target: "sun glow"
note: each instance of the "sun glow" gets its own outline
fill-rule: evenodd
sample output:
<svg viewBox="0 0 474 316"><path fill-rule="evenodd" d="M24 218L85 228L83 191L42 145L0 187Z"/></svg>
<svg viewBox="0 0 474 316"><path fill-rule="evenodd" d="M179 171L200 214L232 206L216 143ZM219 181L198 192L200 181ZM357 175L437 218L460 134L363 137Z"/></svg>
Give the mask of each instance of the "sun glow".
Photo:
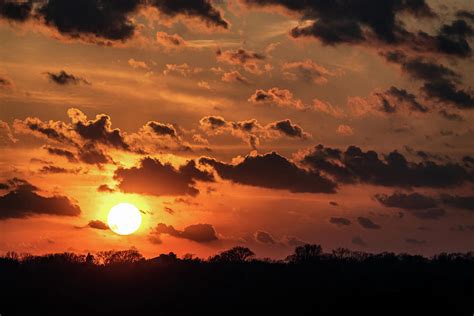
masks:
<svg viewBox="0 0 474 316"><path fill-rule="evenodd" d="M134 205L127 203L120 203L111 208L109 212L107 220L110 229L114 232L120 235L129 235L137 231L140 226L142 221L142 217L140 211Z"/></svg>

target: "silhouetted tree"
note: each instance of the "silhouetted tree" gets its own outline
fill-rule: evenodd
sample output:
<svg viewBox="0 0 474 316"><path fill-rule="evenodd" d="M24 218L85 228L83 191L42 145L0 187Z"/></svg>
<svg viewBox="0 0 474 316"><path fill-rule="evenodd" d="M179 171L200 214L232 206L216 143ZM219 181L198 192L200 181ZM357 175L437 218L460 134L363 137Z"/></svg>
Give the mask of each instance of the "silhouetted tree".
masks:
<svg viewBox="0 0 474 316"><path fill-rule="evenodd" d="M296 247L293 254L287 257L287 261L291 263L309 263L319 261L321 257L322 253L322 248L320 245L312 244L304 244L306 245Z"/></svg>
<svg viewBox="0 0 474 316"><path fill-rule="evenodd" d="M134 263L145 259L136 249L130 249L128 250L117 251L113 250L107 251L102 251L97 253L97 257L99 258L99 262L105 265L118 264L125 264Z"/></svg>
<svg viewBox="0 0 474 316"><path fill-rule="evenodd" d="M249 248L245 247L238 246L230 249L226 251L224 251L219 254L215 256L210 258L211 263L212 262L216 262L235 263L240 263L248 261L251 258L255 256L254 252L252 252Z"/></svg>

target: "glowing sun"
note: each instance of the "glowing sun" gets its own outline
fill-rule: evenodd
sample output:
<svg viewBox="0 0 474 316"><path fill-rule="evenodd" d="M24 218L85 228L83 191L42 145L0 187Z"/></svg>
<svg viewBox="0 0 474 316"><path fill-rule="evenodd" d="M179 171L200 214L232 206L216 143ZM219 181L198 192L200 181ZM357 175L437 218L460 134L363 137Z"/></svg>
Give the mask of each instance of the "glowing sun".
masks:
<svg viewBox="0 0 474 316"><path fill-rule="evenodd" d="M114 232L120 235L129 235L135 232L140 226L142 219L141 213L134 205L127 203L120 203L111 208L109 212L107 220L110 229Z"/></svg>

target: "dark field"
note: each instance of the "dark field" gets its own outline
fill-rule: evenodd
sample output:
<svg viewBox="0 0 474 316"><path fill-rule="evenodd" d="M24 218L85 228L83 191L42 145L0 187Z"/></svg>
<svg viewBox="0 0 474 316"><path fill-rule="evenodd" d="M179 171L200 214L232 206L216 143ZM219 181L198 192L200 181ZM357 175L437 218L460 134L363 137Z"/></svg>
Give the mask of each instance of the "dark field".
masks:
<svg viewBox="0 0 474 316"><path fill-rule="evenodd" d="M392 253L370 254L340 249L329 254L321 252L320 246L308 245L295 248L295 254L283 261L255 260L250 249L237 247L206 260L192 258L178 259L173 253L146 260L135 250L99 253L94 256L81 256L68 253L47 255L39 257L28 256L19 258L14 254L9 254L0 260L2 296L1 305L1 315L180 315L200 314L227 315L233 314L246 315L336 315L472 315L474 308L474 253L458 254L441 254L430 258Z"/></svg>

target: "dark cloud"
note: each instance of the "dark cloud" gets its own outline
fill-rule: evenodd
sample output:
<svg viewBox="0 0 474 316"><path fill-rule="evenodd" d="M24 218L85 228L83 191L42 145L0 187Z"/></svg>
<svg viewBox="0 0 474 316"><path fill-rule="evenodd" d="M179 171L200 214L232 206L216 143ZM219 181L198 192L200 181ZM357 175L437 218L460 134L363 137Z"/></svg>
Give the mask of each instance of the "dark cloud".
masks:
<svg viewBox="0 0 474 316"><path fill-rule="evenodd" d="M468 41L468 40L474 36L474 30L470 24L470 23L462 19L456 19L450 24L446 24L442 25L436 37L436 46L438 51L450 55L465 57L471 56L472 50ZM472 19L470 22L472 23Z"/></svg>
<svg viewBox="0 0 474 316"><path fill-rule="evenodd" d="M205 116L200 121L200 128L210 135L215 135L225 133L229 133L234 136L240 138L250 145L255 150L259 144L261 139L276 139L282 136L284 136L295 139L300 139L304 140L312 136L307 133L298 125L292 123L289 119L273 122L263 126L255 119L251 119L244 121L226 121L222 116Z"/></svg>
<svg viewBox="0 0 474 316"><path fill-rule="evenodd" d="M422 18L432 18L436 16L425 0L381 0L376 2L367 0L317 1L298 0L294 1L278 0L243 0L251 6L278 6L300 14L303 24L290 30L290 35L295 38L304 37L318 38L324 45L354 44L370 46L378 48L388 47L392 48L397 47L406 48L416 53L426 53L439 54L464 58L470 57L472 52L469 42L473 35L471 12L464 11L456 13L456 19L450 23L440 25L434 34L430 34L420 29L406 28L403 19L407 16Z"/></svg>
<svg viewBox="0 0 474 316"><path fill-rule="evenodd" d="M447 187L459 185L473 180L472 174L460 165L455 163L438 164L432 161L425 161L417 163L408 161L403 155L396 151L393 151L381 159L376 152L370 150L366 152L355 146L349 146L344 152L338 149L317 145L313 150L307 153L302 157L301 162L317 172L321 172L330 176L342 183L355 183L359 182L392 187Z"/></svg>
<svg viewBox="0 0 474 316"><path fill-rule="evenodd" d="M188 44L186 42L180 35L176 34L168 34L168 33L160 31L156 33L156 38L157 42L167 48L174 48L178 47L185 46Z"/></svg>
<svg viewBox="0 0 474 316"><path fill-rule="evenodd" d="M440 208L432 208L430 209L416 209L410 210L410 213L414 215L416 217L420 219L427 220L437 220L446 215L446 211L444 209Z"/></svg>
<svg viewBox="0 0 474 316"><path fill-rule="evenodd" d="M32 185L25 180L14 178L7 181L11 191L0 197L0 220L3 220L11 218L24 218L36 215L40 215L75 216L79 215L81 211L80 207L64 196L57 195L50 197L43 196L37 193L38 188Z"/></svg>
<svg viewBox="0 0 474 316"><path fill-rule="evenodd" d="M375 223L370 219L365 217L358 217L357 220L358 222L363 228L368 229L380 229L381 227L381 226Z"/></svg>
<svg viewBox="0 0 474 316"><path fill-rule="evenodd" d="M78 162L78 161L74 154L70 151L64 149L53 147L47 146L42 147L50 154L62 157L65 157L69 162L74 163Z"/></svg>
<svg viewBox="0 0 474 316"><path fill-rule="evenodd" d="M474 165L474 158L473 156L469 156L467 155L462 158L463 162L467 165Z"/></svg>
<svg viewBox="0 0 474 316"><path fill-rule="evenodd" d="M167 213L171 215L173 215L175 212L172 208L168 207L164 207L164 208L163 210Z"/></svg>
<svg viewBox="0 0 474 316"><path fill-rule="evenodd" d="M157 135L160 136L169 136L173 138L177 138L178 136L177 132L174 126L170 124L166 124L153 121L150 121L145 125L149 128Z"/></svg>
<svg viewBox="0 0 474 316"><path fill-rule="evenodd" d="M435 62L421 57L412 58L400 51L393 51L383 54L387 61L399 64L404 72L408 74L415 79L420 80L424 82L420 89L424 94L426 98L443 103L450 104L461 109L469 109L474 108L474 97L472 91L459 89L458 86L461 82L461 76L453 70Z"/></svg>
<svg viewBox="0 0 474 316"><path fill-rule="evenodd" d="M73 122L73 129L85 140L100 143L120 149L125 150L129 150L130 146L126 143L123 135L119 128L112 129L112 122L110 116L103 114L97 115L95 120L87 120L86 116L79 110L73 108L68 110L68 114L71 118Z"/></svg>
<svg viewBox="0 0 474 316"><path fill-rule="evenodd" d="M5 77L0 77L0 88L9 88L13 86L13 85L10 79L4 78Z"/></svg>
<svg viewBox="0 0 474 316"><path fill-rule="evenodd" d="M450 206L461 209L469 210L470 211L474 211L474 195L470 196L461 196L444 194L441 197L442 202L447 205Z"/></svg>
<svg viewBox="0 0 474 316"><path fill-rule="evenodd" d="M69 134L69 129L66 123L60 121L54 122L52 121L44 122L37 118L28 117L24 120L15 120L14 126L17 131L27 133L31 133L61 143L76 145L76 144Z"/></svg>
<svg viewBox="0 0 474 316"><path fill-rule="evenodd" d="M76 169L74 170L68 169L51 165L46 165L48 166L43 166L39 171L40 173L47 174L52 174L71 173L77 173L80 171Z"/></svg>
<svg viewBox="0 0 474 316"><path fill-rule="evenodd" d="M330 201L329 204L332 206L339 206L339 204L338 203L334 201Z"/></svg>
<svg viewBox="0 0 474 316"><path fill-rule="evenodd" d="M464 117L463 116L456 113L448 112L447 110L443 109L439 111L440 116L448 120L453 121L461 122L464 121Z"/></svg>
<svg viewBox="0 0 474 316"><path fill-rule="evenodd" d="M285 240L286 244L292 247L297 247L302 246L306 244L308 244L309 243L297 237L291 236L285 236Z"/></svg>
<svg viewBox="0 0 474 316"><path fill-rule="evenodd" d="M254 236L255 240L263 244L275 244L276 242L272 235L269 233L265 231L257 231Z"/></svg>
<svg viewBox="0 0 474 316"><path fill-rule="evenodd" d="M86 163L87 164L91 164L100 165L112 162L112 159L107 155L100 149L92 143L90 141L80 148L78 152L78 159L82 162Z"/></svg>
<svg viewBox="0 0 474 316"><path fill-rule="evenodd" d="M0 0L0 18L4 18L11 21L23 22L27 20L31 16L32 6L32 1L27 1L21 2L4 0Z"/></svg>
<svg viewBox="0 0 474 316"><path fill-rule="evenodd" d="M214 168L221 178L237 183L247 185L266 188L286 190L297 193L335 193L337 185L334 182L320 175L319 172L305 170L300 168L290 161L274 152L264 155L246 156L244 160L236 164L229 164L210 158L201 158L199 163L211 166Z"/></svg>
<svg viewBox="0 0 474 316"><path fill-rule="evenodd" d="M138 25L131 17L141 9L152 7L169 16L174 17L179 15L198 18L209 26L215 27L228 28L228 23L224 20L220 11L208 0L186 1L160 0L140 0L118 1L88 0L75 1L63 0L38 0L33 7L33 1L23 2L15 2L0 0L0 17L20 22L26 21L29 17L34 18L37 23L42 23L56 30L64 36L75 39L81 39L91 42L103 44L108 44L112 41L126 41L135 35Z"/></svg>
<svg viewBox="0 0 474 316"><path fill-rule="evenodd" d="M122 191L129 193L136 193L160 196L165 195L197 195L199 192L195 186L197 181L210 182L214 181L213 175L197 168L195 162L191 160L177 168L167 163L161 163L159 160L148 157L141 159L139 166L130 168L118 168L114 174L114 179L120 182L117 187Z"/></svg>
<svg viewBox="0 0 474 316"><path fill-rule="evenodd" d="M218 240L217 234L213 226L209 224L198 224L192 225L185 227L183 231L176 230L173 226L159 223L154 229L151 233L151 237L159 238L160 234L167 234L174 237L179 238L187 239L195 242L202 243L206 243Z"/></svg>
<svg viewBox="0 0 474 316"><path fill-rule="evenodd" d="M68 73L63 70L62 70L57 73L49 72L46 73L49 79L53 82L59 85L66 85L83 83L85 84L89 84L89 82L88 81L84 79Z"/></svg>
<svg viewBox="0 0 474 316"><path fill-rule="evenodd" d="M241 48L234 50L227 50L223 51L219 49L216 52L217 60L228 64L243 67L247 71L251 73L258 73L262 72L260 65L261 61L262 62L266 59L266 55L258 53Z"/></svg>
<svg viewBox="0 0 474 316"><path fill-rule="evenodd" d="M289 137L296 138L307 138L308 134L304 132L302 128L296 124L294 124L288 119L279 121L269 124L270 128L278 131Z"/></svg>
<svg viewBox="0 0 474 316"><path fill-rule="evenodd" d="M351 224L351 221L349 219L342 217L331 217L329 221L332 224L339 226L347 226Z"/></svg>
<svg viewBox="0 0 474 316"><path fill-rule="evenodd" d="M93 220L89 222L87 226L94 229L104 230L108 230L109 229L108 225L100 220Z"/></svg>
<svg viewBox="0 0 474 316"><path fill-rule="evenodd" d="M366 247L367 245L367 243L359 236L357 236L352 239L352 243L358 246L362 247Z"/></svg>
<svg viewBox="0 0 474 316"><path fill-rule="evenodd" d="M395 113L400 106L405 106L409 111L426 113L428 112L428 108L420 103L416 100L416 96L403 89L397 88L393 86L387 90L383 93L379 93L375 94L381 99L381 105L379 110L386 113ZM389 99L394 101L391 102L390 103Z"/></svg>
<svg viewBox="0 0 474 316"><path fill-rule="evenodd" d="M396 192L389 196L382 194L375 195L376 200L386 207L394 207L403 209L408 210L416 210L432 208L438 206L438 202L434 198L417 193L404 194L400 192Z"/></svg>
<svg viewBox="0 0 474 316"><path fill-rule="evenodd" d="M150 4L155 7L159 9L161 12L170 16L183 15L190 17L197 17L210 26L220 27L227 29L229 26L228 22L224 20L220 11L213 6L211 1L207 0L181 1L169 0L150 0Z"/></svg>
<svg viewBox="0 0 474 316"><path fill-rule="evenodd" d="M103 184L98 187L97 186L97 190L98 192L107 193L111 193L115 192L115 190L107 185L105 184Z"/></svg>
<svg viewBox="0 0 474 316"><path fill-rule="evenodd" d="M295 1L273 0L244 0L250 5L258 6L271 5L277 5L301 14L303 20L313 20L309 25L295 27L291 32L292 37L310 36L317 38L326 45L334 45L342 43L359 43L369 41L373 38L388 44L395 44L402 41L408 33L400 19L404 14L419 17L431 17L435 15L424 0L401 1L383 0L374 2L369 0L357 1L352 0L334 1L309 1L299 0Z"/></svg>
<svg viewBox="0 0 474 316"><path fill-rule="evenodd" d="M287 107L299 109L304 109L305 107L302 101L293 97L293 93L287 89L282 89L276 87L266 90L258 89L251 95L248 101L255 104L265 104L274 105L280 107Z"/></svg>

